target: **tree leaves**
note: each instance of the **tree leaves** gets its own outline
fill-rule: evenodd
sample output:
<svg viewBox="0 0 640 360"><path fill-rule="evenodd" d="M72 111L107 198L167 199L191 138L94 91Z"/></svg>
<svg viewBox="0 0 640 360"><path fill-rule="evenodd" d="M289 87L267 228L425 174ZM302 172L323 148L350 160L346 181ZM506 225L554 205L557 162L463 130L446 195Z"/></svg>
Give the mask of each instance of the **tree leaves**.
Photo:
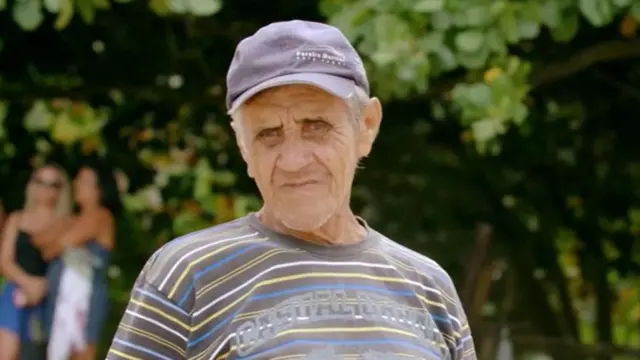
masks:
<svg viewBox="0 0 640 360"><path fill-rule="evenodd" d="M640 22L640 0L634 0L634 2L630 9L630 12L635 19Z"/></svg>
<svg viewBox="0 0 640 360"><path fill-rule="evenodd" d="M445 2L433 0L411 2L407 1L398 2L396 7L384 12L376 10L375 2L354 0L343 6L340 0L324 0L323 5L331 19L340 19L337 23L353 41L358 40L359 50L370 60L368 66L374 69L370 80L375 88L383 89L382 96L401 97L405 94L428 91L420 87L423 82L412 81L406 77L408 73L416 79L440 77L443 73L462 68L466 72L468 81L474 82L481 71L509 57L509 50L517 50L520 55L528 52L523 47L525 41L537 40L543 27L548 27L555 42L565 43L574 39L579 30L580 17L584 16L592 25L600 27L610 23L618 12L628 10L636 17L640 18L640 0L580 0L575 2L559 0L527 0L515 2L467 2L460 0ZM499 81L512 84L519 90L508 91L485 105L485 109L501 109L499 117L506 124L513 122L521 125L526 115L526 92L522 92L528 79L509 80L505 78ZM461 97L454 95L451 100L463 114L476 114L475 110L466 109ZM477 121L496 117L478 113ZM379 24L382 18L395 19L393 23ZM407 11L418 15L409 17L403 16ZM409 33L397 29L410 29ZM427 39L418 44L417 39ZM420 56L420 51L429 56ZM439 43L432 39L443 39Z"/></svg>
<svg viewBox="0 0 640 360"><path fill-rule="evenodd" d="M40 0L16 0L12 9L12 16L15 22L25 31L32 31L38 28L42 22L44 18L42 11L42 4Z"/></svg>
<svg viewBox="0 0 640 360"><path fill-rule="evenodd" d="M458 33L455 39L455 43L458 49L464 52L472 53L477 51L483 46L484 36L483 32L477 31L470 31L472 30Z"/></svg>
<svg viewBox="0 0 640 360"><path fill-rule="evenodd" d="M628 6L632 3L632 0L612 0L614 5L619 8L624 8Z"/></svg>
<svg viewBox="0 0 640 360"><path fill-rule="evenodd" d="M180 14L190 13L197 16L209 16L214 14L218 12L222 7L222 0L163 0L168 2L168 8L175 13ZM157 3L153 7L158 8Z"/></svg>
<svg viewBox="0 0 640 360"><path fill-rule="evenodd" d="M444 0L417 0L415 3L414 10L417 12L426 13L430 13L435 12L441 10L444 6Z"/></svg>
<svg viewBox="0 0 640 360"><path fill-rule="evenodd" d="M557 0L547 0L541 5L540 10L540 15L541 23L545 25L550 28L554 29L562 24L562 12Z"/></svg>
<svg viewBox="0 0 640 360"><path fill-rule="evenodd" d="M169 5L166 0L150 0L149 5L150 9L155 13L158 15L163 16L170 14L171 12Z"/></svg>
<svg viewBox="0 0 640 360"><path fill-rule="evenodd" d="M47 10L52 13L56 13L59 11L60 7L60 0L43 0L44 5Z"/></svg>
<svg viewBox="0 0 640 360"><path fill-rule="evenodd" d="M489 2L471 3L458 0L436 0L400 1L392 6L383 1L354 0L346 3L338 0L322 0L321 7L330 17L331 22L340 27L349 38L355 40L369 67L373 69L370 81L382 98L403 97L413 93L428 91L429 80L450 71L462 68L470 73L470 82L489 66L509 55L509 49L520 47L524 41L537 39L543 27L548 27L554 40L561 43L571 41L579 31L580 16L584 16L593 26L603 26L611 22L618 12L628 11L636 18L640 18L640 0L579 0L575 2L558 0L528 0L516 2ZM93 21L99 8L108 8L108 0L18 0L12 9L15 19L23 28L32 30L38 27L42 21L41 1L49 11L59 13L54 26L62 30L70 23L75 9L87 25ZM211 16L220 11L223 5L222 0L150 0L149 7L159 15L175 14L192 14L196 16ZM518 95L518 100L513 98L507 102L515 104L527 97ZM496 109L500 104L491 104Z"/></svg>
<svg viewBox="0 0 640 360"><path fill-rule="evenodd" d="M72 0L60 0L60 5L58 11L58 15L54 23L54 27L58 30L62 30L62 29L66 28L71 21L73 17L74 11Z"/></svg>
<svg viewBox="0 0 640 360"><path fill-rule="evenodd" d="M79 14L83 21L87 24L92 24L94 20L96 8L95 9L93 0L75 0L76 6Z"/></svg>
<svg viewBox="0 0 640 360"><path fill-rule="evenodd" d="M603 26L609 23L613 19L614 15L614 10L610 0L579 0L579 8L583 14L591 24L598 27Z"/></svg>
<svg viewBox="0 0 640 360"><path fill-rule="evenodd" d="M110 0L16 0L11 10L13 19L24 31L32 31L38 28L44 19L42 9L43 5L46 10L58 15L54 24L55 29L61 30L67 27L76 11L86 24L92 24L95 19L97 10L110 9ZM211 16L220 11L223 5L222 0L150 0L149 5L150 9L159 15L166 15L170 13L184 14L189 13L198 16ZM6 0L0 0L0 12L6 7ZM126 3L130 0L115 0L115 2Z"/></svg>
<svg viewBox="0 0 640 360"><path fill-rule="evenodd" d="M530 40L535 38L539 35L540 31L540 27L539 23L529 20L521 20L518 24L519 32L522 39Z"/></svg>
<svg viewBox="0 0 640 360"><path fill-rule="evenodd" d="M551 33L555 41L559 42L564 43L571 41L576 35L578 31L579 25L579 16L576 14L571 14L564 18L562 25L552 29Z"/></svg>
<svg viewBox="0 0 640 360"><path fill-rule="evenodd" d="M53 121L53 117L47 106L45 102L41 100L34 102L32 106L26 114L23 121L24 126L26 130L31 132L38 131L45 131L49 129Z"/></svg>

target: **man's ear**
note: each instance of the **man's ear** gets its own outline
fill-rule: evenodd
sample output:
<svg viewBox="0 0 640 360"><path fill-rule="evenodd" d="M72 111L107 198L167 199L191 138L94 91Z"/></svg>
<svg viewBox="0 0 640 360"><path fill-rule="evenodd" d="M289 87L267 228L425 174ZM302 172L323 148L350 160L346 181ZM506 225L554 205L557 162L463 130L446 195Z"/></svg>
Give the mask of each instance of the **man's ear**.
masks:
<svg viewBox="0 0 640 360"><path fill-rule="evenodd" d="M361 123L359 129L359 137L357 150L357 154L359 159L366 157L371 152L372 146L378 134L382 118L382 109L381 104L378 98L372 97L368 102L363 111Z"/></svg>
<svg viewBox="0 0 640 360"><path fill-rule="evenodd" d="M253 178L252 166L246 145L245 140L246 136L243 132L244 130L237 120L234 120L230 123L233 130L239 150L244 161L247 166L247 173L250 178Z"/></svg>
<svg viewBox="0 0 640 360"><path fill-rule="evenodd" d="M253 177L254 179L252 167L253 169L252 163L248 154L244 141L239 141L238 137L237 139L239 148L240 149L241 155L247 167L247 173L249 177L253 179Z"/></svg>

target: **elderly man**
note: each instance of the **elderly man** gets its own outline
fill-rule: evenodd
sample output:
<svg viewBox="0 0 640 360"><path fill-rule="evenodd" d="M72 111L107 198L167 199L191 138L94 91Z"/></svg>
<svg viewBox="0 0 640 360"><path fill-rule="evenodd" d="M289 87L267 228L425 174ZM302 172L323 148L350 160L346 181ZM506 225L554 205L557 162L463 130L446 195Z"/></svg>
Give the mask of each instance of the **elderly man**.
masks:
<svg viewBox="0 0 640 360"><path fill-rule="evenodd" d="M239 44L227 76L227 105L240 151L265 203L260 211L232 222L193 233L168 243L149 259L135 285L129 304L109 352L108 359L407 359L475 359L473 342L463 309L450 277L436 262L412 251L381 235L352 213L349 206L352 182L359 160L369 155L380 126L382 111L379 99L369 97L368 80L359 55L338 29L320 23L293 21L269 24Z"/></svg>

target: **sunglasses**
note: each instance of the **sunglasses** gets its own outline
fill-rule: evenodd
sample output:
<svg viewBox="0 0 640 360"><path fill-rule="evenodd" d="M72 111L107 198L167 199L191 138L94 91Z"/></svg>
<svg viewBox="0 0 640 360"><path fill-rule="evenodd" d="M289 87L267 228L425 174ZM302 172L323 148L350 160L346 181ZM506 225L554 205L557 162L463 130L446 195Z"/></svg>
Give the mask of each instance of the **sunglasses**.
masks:
<svg viewBox="0 0 640 360"><path fill-rule="evenodd" d="M54 189L58 190L61 189L62 185L59 181L50 182L40 179L36 177L31 179L32 182L37 185Z"/></svg>

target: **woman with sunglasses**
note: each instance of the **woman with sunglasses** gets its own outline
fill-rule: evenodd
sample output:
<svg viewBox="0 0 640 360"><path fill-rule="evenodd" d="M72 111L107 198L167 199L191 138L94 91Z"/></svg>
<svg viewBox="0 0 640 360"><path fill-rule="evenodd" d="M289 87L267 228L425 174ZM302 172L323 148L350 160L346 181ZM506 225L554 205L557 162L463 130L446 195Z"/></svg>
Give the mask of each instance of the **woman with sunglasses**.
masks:
<svg viewBox="0 0 640 360"><path fill-rule="evenodd" d="M45 259L60 258L52 266L49 274L50 292L46 307L46 328L50 330L47 360L65 360L70 357L75 360L92 360L96 358L96 345L100 338L107 315L108 302L107 283L107 271L110 255L115 245L115 219L121 211L121 204L115 175L111 168L100 162L82 167L73 182L74 199L79 208L79 212L71 225L63 224L47 231L36 239L42 249Z"/></svg>
<svg viewBox="0 0 640 360"><path fill-rule="evenodd" d="M7 280L0 292L0 360L17 360L21 342L36 342L42 339L42 329L39 324L42 310L42 303L47 291L46 275L48 263L33 242L33 234L40 232L54 222L65 221L71 212L71 204L69 183L63 170L56 165L46 165L35 170L27 185L25 194L26 200L22 210L11 213L8 217L4 226L2 240L0 244L0 271Z"/></svg>

